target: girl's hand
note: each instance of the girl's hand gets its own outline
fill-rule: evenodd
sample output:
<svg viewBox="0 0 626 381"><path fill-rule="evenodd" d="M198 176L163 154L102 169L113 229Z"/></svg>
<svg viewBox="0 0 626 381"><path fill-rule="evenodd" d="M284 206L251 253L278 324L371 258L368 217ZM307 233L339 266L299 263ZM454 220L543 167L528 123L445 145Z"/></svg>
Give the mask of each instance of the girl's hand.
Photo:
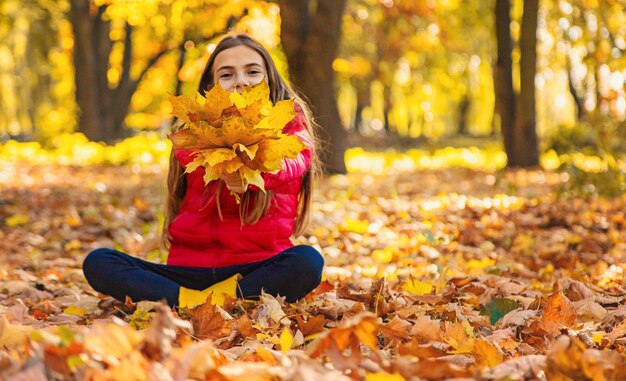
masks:
<svg viewBox="0 0 626 381"><path fill-rule="evenodd" d="M221 178L225 183L227 187L231 192L235 193L242 194L246 191L249 184L246 180L241 178L240 174L236 172L228 174L224 172Z"/></svg>

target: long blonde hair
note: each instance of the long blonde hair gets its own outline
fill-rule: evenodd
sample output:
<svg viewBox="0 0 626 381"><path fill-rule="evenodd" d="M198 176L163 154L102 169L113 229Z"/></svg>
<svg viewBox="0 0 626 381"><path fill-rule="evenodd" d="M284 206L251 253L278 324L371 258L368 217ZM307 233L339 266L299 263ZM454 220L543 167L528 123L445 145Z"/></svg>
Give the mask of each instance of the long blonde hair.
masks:
<svg viewBox="0 0 626 381"><path fill-rule="evenodd" d="M311 164L303 176L301 188L299 194L295 228L293 236L298 236L304 233L308 224L311 203L315 179L320 172L321 165L317 153L317 140L315 132L317 125L313 119L309 106L281 77L270 54L259 42L244 34L226 36L219 43L210 56L201 76L198 92L209 91L214 85L213 67L216 56L222 51L236 46L243 45L255 50L263 59L265 65L270 91L270 98L273 103L288 99L294 99L294 103L300 108L306 121L306 127L312 139ZM169 238L168 229L169 225L178 212L183 199L186 193L187 183L183 168L176 158L172 149L169 160L169 169L167 182L168 190L168 197L162 235L162 241L165 247L169 248ZM265 192L248 190L241 196L240 213L242 224L251 225L256 223L269 209L272 199L272 191ZM217 191L218 212L221 216L221 211L219 202L222 189L222 181L219 180ZM176 123L173 129L180 128L182 124Z"/></svg>

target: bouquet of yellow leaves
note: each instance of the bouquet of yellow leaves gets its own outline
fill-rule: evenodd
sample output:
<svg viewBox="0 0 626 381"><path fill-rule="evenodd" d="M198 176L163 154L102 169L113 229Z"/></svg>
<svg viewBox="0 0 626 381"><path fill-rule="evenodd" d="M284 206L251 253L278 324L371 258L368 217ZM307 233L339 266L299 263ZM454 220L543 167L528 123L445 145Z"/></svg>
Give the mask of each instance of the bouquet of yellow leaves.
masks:
<svg viewBox="0 0 626 381"><path fill-rule="evenodd" d="M186 166L185 173L190 173L203 166L205 170L204 180L205 184L220 178L224 173L228 174L237 173L250 184L255 185L264 191L263 172L275 173L282 169L282 160L286 158L294 158L306 147L297 136L287 135L282 132L284 126L295 117L294 100L282 100L273 105L269 96L269 86L263 81L257 85L245 88L242 93L225 91L218 83L203 97L198 94L198 101L185 96L176 96L171 98L173 109L172 114L184 122L184 127L167 135L175 148L189 150L195 155L195 159Z"/></svg>

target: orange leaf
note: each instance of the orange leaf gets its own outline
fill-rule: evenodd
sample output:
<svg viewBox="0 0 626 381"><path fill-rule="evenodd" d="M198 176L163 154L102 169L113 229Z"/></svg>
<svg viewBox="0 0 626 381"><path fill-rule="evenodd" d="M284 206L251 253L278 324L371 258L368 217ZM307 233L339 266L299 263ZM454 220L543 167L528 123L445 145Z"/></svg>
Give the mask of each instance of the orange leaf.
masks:
<svg viewBox="0 0 626 381"><path fill-rule="evenodd" d="M443 341L443 340L440 334L441 330L440 321L438 320L432 320L427 316L419 316L416 320L414 325L411 330L411 332L420 342L437 341Z"/></svg>
<svg viewBox="0 0 626 381"><path fill-rule="evenodd" d="M333 348L342 351L351 345L351 340L356 340L361 343L372 349L377 349L376 331L377 327L376 317L370 314L361 314L348 321L340 326L325 332L316 340L311 344L310 357L315 358L320 356Z"/></svg>
<svg viewBox="0 0 626 381"><path fill-rule="evenodd" d="M240 333L245 337L250 338L254 338L258 332L253 326L253 322L252 321L248 316L249 315L245 314L240 317L237 321L237 328Z"/></svg>
<svg viewBox="0 0 626 381"><path fill-rule="evenodd" d="M334 290L334 285L326 280L324 280L312 291L311 292L307 297L321 294Z"/></svg>
<svg viewBox="0 0 626 381"><path fill-rule="evenodd" d="M468 353L472 353L475 342L473 336L468 333L468 324L459 323L445 322L444 326L445 328L444 339L448 344L454 348L450 353L463 354Z"/></svg>
<svg viewBox="0 0 626 381"><path fill-rule="evenodd" d="M308 336L312 334L318 333L324 330L324 326L326 321L323 315L310 316L305 323L300 315L296 315L296 319L298 326L300 330L304 336Z"/></svg>
<svg viewBox="0 0 626 381"><path fill-rule="evenodd" d="M401 344L398 349L398 354L403 355L410 355L415 356L419 358L433 358L447 356L449 355L446 352L432 345L421 345L418 340L414 338L409 344Z"/></svg>
<svg viewBox="0 0 626 381"><path fill-rule="evenodd" d="M553 335L557 335L560 331L560 328L564 326L570 328L576 323L576 313L575 308L571 301L564 295L558 284L555 284L555 290L548 298L543 307L543 314L541 319L546 331Z"/></svg>
<svg viewBox="0 0 626 381"><path fill-rule="evenodd" d="M492 368L504 361L504 356L498 348L491 343L483 339L477 339L474 344L473 353L477 363L481 367Z"/></svg>
<svg viewBox="0 0 626 381"><path fill-rule="evenodd" d="M587 379L581 366L585 349L585 345L577 338L571 338L564 335L559 337L550 349L546 357L547 367L546 374L549 379L559 379L563 380L568 379Z"/></svg>
<svg viewBox="0 0 626 381"><path fill-rule="evenodd" d="M387 338L392 341L397 342L404 340L409 339L412 326L409 322L398 317L399 316L394 316L394 318L388 323L379 326L378 328L380 333Z"/></svg>

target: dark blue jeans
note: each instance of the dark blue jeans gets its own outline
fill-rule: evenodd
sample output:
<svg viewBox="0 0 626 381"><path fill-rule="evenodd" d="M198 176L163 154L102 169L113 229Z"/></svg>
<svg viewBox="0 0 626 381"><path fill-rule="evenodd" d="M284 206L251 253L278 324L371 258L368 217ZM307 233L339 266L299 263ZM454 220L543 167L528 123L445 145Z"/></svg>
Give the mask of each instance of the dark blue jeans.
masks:
<svg viewBox="0 0 626 381"><path fill-rule="evenodd" d="M173 266L148 262L118 251L106 248L97 249L89 253L83 263L83 272L89 284L97 291L123 301L127 295L134 301L146 300L157 301L165 299L171 307L177 306L180 286L191 289L203 290L238 273L243 276L238 285L238 297L249 299L258 299L262 291L275 296L285 296L288 302L292 302L304 296L311 291L320 283L322 270L324 263L323 258L317 250L307 245L299 245L284 251L264 261L226 267L208 268Z"/></svg>

